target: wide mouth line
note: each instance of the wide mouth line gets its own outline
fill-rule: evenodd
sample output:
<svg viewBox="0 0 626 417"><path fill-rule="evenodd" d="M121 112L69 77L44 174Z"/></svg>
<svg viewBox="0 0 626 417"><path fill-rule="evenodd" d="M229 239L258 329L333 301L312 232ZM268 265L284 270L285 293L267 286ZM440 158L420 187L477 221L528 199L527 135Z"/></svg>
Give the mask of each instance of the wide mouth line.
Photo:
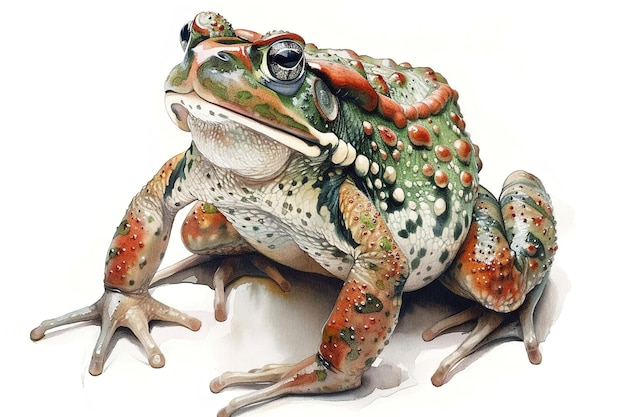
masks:
<svg viewBox="0 0 626 417"><path fill-rule="evenodd" d="M236 123L247 128L264 135L309 157L318 157L323 153L316 136L305 137L261 121L253 117L242 114L220 105L205 100L195 93L180 94L170 90L166 92L166 102L168 110L173 114L177 121L184 124L188 131L190 127L186 118L192 117L205 123L222 123L229 122Z"/></svg>

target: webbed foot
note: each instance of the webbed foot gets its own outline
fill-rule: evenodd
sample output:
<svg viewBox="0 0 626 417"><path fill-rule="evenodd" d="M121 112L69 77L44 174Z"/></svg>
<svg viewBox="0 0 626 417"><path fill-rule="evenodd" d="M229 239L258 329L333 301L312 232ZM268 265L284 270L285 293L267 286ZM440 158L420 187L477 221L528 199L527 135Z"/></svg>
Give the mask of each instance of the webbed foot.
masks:
<svg viewBox="0 0 626 417"><path fill-rule="evenodd" d="M92 355L89 371L94 376L102 373L107 351L112 337L118 327L126 327L130 329L142 345L147 355L150 365L155 368L163 367L165 363L165 358L150 334L148 325L151 320L158 320L176 323L195 331L201 327L201 321L167 306L151 297L149 293L126 293L105 289L103 296L94 304L52 319L44 321L30 333L31 340L36 341L42 339L48 330L65 325L86 321L101 319L101 331Z"/></svg>
<svg viewBox="0 0 626 417"><path fill-rule="evenodd" d="M522 306L516 311L509 313L501 313L490 310L478 304L463 311L440 321L423 332L422 336L425 341L430 341L450 329L473 320L477 318L477 324L458 348L441 362L437 370L432 376L431 381L436 387L444 384L451 370L465 358L488 344L513 339L519 339L524 341L525 346L529 360L532 364L541 364L542 357L539 348L539 342L535 332L534 317L535 308L542 294L547 281L547 278L528 294ZM514 325L509 327L501 326L504 321L512 314L518 315L519 326Z"/></svg>

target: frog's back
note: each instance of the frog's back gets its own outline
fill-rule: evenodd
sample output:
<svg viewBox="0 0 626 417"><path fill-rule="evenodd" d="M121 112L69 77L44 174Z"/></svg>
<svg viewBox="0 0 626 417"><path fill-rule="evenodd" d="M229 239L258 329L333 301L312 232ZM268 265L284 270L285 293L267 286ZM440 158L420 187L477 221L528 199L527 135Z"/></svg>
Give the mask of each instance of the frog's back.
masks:
<svg viewBox="0 0 626 417"><path fill-rule="evenodd" d="M355 181L369 196L383 216L409 260L411 272L405 287L409 291L422 287L442 273L453 259L469 228L472 208L478 186L478 159L465 129L465 125L457 103L458 96L443 77L429 68L416 68L384 59L376 59L347 50L318 49L312 45L307 45L308 61L333 89L342 95L343 132L340 128L338 136L355 147L357 155L353 167Z"/></svg>

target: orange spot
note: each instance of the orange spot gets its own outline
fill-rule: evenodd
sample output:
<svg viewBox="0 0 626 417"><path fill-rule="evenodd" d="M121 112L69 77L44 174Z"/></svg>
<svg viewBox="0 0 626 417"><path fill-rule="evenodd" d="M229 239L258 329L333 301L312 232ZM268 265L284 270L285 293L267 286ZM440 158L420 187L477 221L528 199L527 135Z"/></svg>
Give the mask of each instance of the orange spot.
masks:
<svg viewBox="0 0 626 417"><path fill-rule="evenodd" d="M447 162L451 161L452 157L452 153L448 147L441 145L437 145L435 148L435 153L438 159L442 161L443 162Z"/></svg>
<svg viewBox="0 0 626 417"><path fill-rule="evenodd" d="M383 141L389 146L395 146L397 142L397 137L394 131L389 128L388 127L383 125L379 125L377 128L380 135Z"/></svg>
<svg viewBox="0 0 626 417"><path fill-rule="evenodd" d="M417 124L409 126L408 131L409 140L414 146L419 147L428 147L432 146L432 139L429 131L422 125Z"/></svg>
<svg viewBox="0 0 626 417"><path fill-rule="evenodd" d="M444 188L448 185L449 181L449 178L446 172L439 170L437 170L434 175L435 184L440 188Z"/></svg>
<svg viewBox="0 0 626 417"><path fill-rule="evenodd" d="M468 187L472 185L473 181L473 175L470 173L466 171L462 171L460 175L460 179L461 183L464 187Z"/></svg>
<svg viewBox="0 0 626 417"><path fill-rule="evenodd" d="M390 81L398 85L398 86L402 86L405 84L406 80L406 76L402 73L398 72L394 72L390 77Z"/></svg>
<svg viewBox="0 0 626 417"><path fill-rule="evenodd" d="M453 123L462 131L464 131L466 126L465 122L461 117L461 116L454 112L450 112L450 118Z"/></svg>
<svg viewBox="0 0 626 417"><path fill-rule="evenodd" d="M422 166L422 172L426 177L430 177L433 176L435 171L433 166L430 164L427 163Z"/></svg>
<svg viewBox="0 0 626 417"><path fill-rule="evenodd" d="M363 121L363 126L364 132L367 136L371 136L373 132L373 125L368 121Z"/></svg>
<svg viewBox="0 0 626 417"><path fill-rule="evenodd" d="M472 152L472 147L467 140L459 139L454 142L454 148L460 160L464 163L469 163L471 158Z"/></svg>

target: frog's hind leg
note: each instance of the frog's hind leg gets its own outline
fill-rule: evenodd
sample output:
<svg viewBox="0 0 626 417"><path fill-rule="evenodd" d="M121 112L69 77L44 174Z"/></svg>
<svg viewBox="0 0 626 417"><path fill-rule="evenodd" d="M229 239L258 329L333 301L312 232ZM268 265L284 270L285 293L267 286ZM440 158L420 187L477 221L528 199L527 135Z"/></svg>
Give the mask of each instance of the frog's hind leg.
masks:
<svg viewBox="0 0 626 417"><path fill-rule="evenodd" d="M509 313L500 313L484 308L479 303L461 312L440 321L424 332L422 336L425 341L430 341L449 330L473 320L478 322L458 348L443 360L431 379L432 385L439 386L444 384L451 370L462 360L485 346L508 340L523 340L529 360L533 364L541 364L542 356L539 347L539 341L535 333L534 314L537 304L541 297L547 281L547 277L529 293L521 306L517 311ZM511 315L518 316L512 319Z"/></svg>
<svg viewBox="0 0 626 417"><path fill-rule="evenodd" d="M187 258L157 272L150 283L150 289L160 285L183 282L190 282L207 285L215 291L214 302L215 317L217 321L225 321L227 317L225 288L231 283L242 276L260 276L269 278L273 281L285 292L290 290L290 283L278 270L274 264L266 258L255 251L239 234L222 214L211 204L204 202L198 202L191 210L184 221L181 233L183 243L194 255Z"/></svg>
<svg viewBox="0 0 626 417"><path fill-rule="evenodd" d="M477 319L477 324L458 348L441 362L437 370L431 378L432 385L441 386L445 381L450 371L463 359L473 353L476 349L493 331L499 327L506 316L502 314L487 310L477 304L477 305L441 321L434 326L424 332L422 336L425 341L430 341L447 330L474 319Z"/></svg>
<svg viewBox="0 0 626 417"><path fill-rule="evenodd" d="M194 254L185 259L158 271L154 276L150 284L150 289L163 285L187 282L206 285L214 290L214 303L215 319L220 322L227 320L226 299L226 287L242 276L268 278L275 282L285 292L290 291L291 284L270 260L257 253L244 252L236 255L220 256Z"/></svg>
<svg viewBox="0 0 626 417"><path fill-rule="evenodd" d="M457 295L477 301L477 306L437 323L423 333L424 340L431 340L443 332L465 322L478 318L478 323L459 348L443 361L432 379L433 384L438 386L444 383L450 370L460 361L481 347L493 342L508 339L520 339L524 341L529 361L535 365L542 361L534 326L534 311L544 289L556 247L555 223L549 197L540 181L534 176L523 171L516 171L506 179L499 201L482 186L474 207L472 224L468 236L453 263L441 280L444 285ZM513 315L518 319L520 325L500 326Z"/></svg>
<svg viewBox="0 0 626 417"><path fill-rule="evenodd" d="M543 281L538 285L528 294L526 299L518 311L519 315L519 319L521 326L521 336L517 332L517 337L523 340L529 360L533 364L540 364L542 360L542 356L539 347L539 341L535 332L534 315L537 304L541 298L549 277L545 277Z"/></svg>

